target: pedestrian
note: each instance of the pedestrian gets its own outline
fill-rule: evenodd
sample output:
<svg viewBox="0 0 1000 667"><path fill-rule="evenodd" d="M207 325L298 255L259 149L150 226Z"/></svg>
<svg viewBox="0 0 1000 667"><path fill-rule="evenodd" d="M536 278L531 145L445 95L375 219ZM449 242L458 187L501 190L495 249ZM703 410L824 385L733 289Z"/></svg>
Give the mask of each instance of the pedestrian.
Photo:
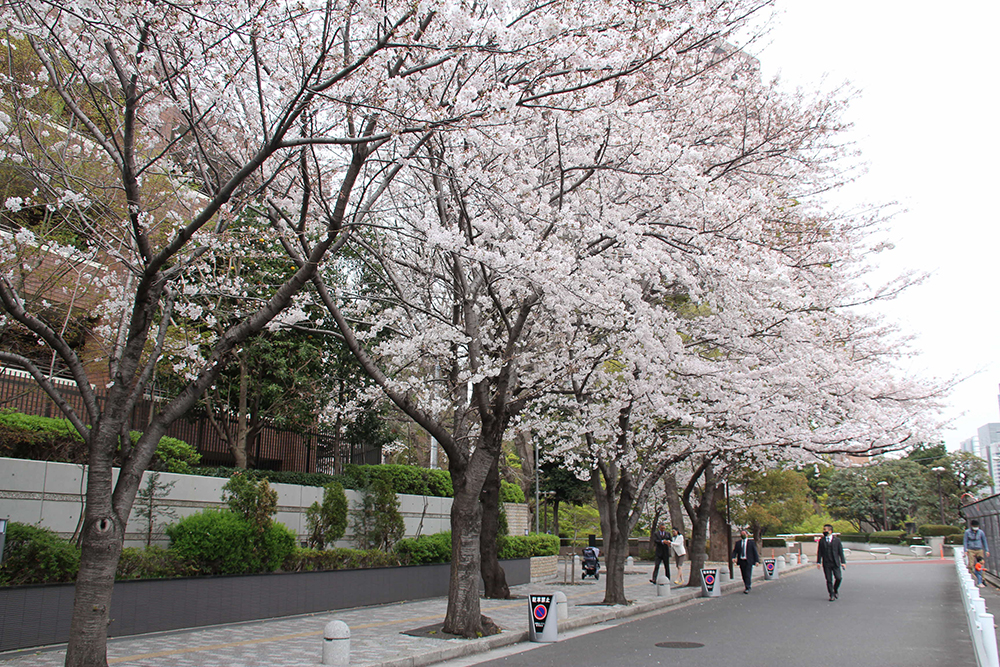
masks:
<svg viewBox="0 0 1000 667"><path fill-rule="evenodd" d="M650 582L655 584L656 582L661 562L663 563L666 577L669 580L671 576L670 569L670 551L671 541L664 522L659 522L657 530L652 533L650 539L654 546L654 569Z"/></svg>
<svg viewBox="0 0 1000 667"><path fill-rule="evenodd" d="M963 547L967 556L967 564L970 571L974 569L977 556L989 557L988 547L985 533L980 529L978 520L973 519L970 523L970 527L964 532L963 541Z"/></svg>
<svg viewBox="0 0 1000 667"><path fill-rule="evenodd" d="M679 585L683 583L682 568L684 562L686 558L686 551L684 537L675 527L672 531L673 536L671 540L671 549L674 555L678 578L675 583Z"/></svg>
<svg viewBox="0 0 1000 667"><path fill-rule="evenodd" d="M984 559L982 556L977 556L974 568L977 583L977 587L981 588L985 586L983 582L983 572L985 568Z"/></svg>
<svg viewBox="0 0 1000 667"><path fill-rule="evenodd" d="M823 567L830 602L839 599L839 589L842 579L842 570L846 568L845 558L842 544L840 538L834 534L832 525L828 524L823 526L823 536L817 544L817 567Z"/></svg>
<svg viewBox="0 0 1000 667"><path fill-rule="evenodd" d="M731 556L740 569L745 586L744 594L749 594L752 586L752 577L753 567L760 561L755 541L748 536L747 530L740 530L740 540L736 545Z"/></svg>

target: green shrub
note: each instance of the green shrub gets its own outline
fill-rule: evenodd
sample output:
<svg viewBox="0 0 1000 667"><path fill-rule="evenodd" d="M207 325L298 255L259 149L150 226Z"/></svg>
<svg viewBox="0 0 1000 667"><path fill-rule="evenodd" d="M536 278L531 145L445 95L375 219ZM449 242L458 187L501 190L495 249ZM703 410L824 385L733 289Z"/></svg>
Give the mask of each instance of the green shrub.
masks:
<svg viewBox="0 0 1000 667"><path fill-rule="evenodd" d="M192 474L196 465L200 462L201 456L193 446L184 441L164 435L157 445L155 453L148 470L184 474ZM133 444L137 443L142 434L137 431L130 431L130 437Z"/></svg>
<svg viewBox="0 0 1000 667"><path fill-rule="evenodd" d="M762 540L762 547L771 548L782 548L786 546L786 541L784 538L768 537L764 537Z"/></svg>
<svg viewBox="0 0 1000 667"><path fill-rule="evenodd" d="M870 534L869 541L871 543L886 544L898 544L902 543L902 539L905 535L905 531L877 531Z"/></svg>
<svg viewBox="0 0 1000 667"><path fill-rule="evenodd" d="M945 536L945 544L952 545L962 545L964 536L963 534L953 534Z"/></svg>
<svg viewBox="0 0 1000 667"><path fill-rule="evenodd" d="M326 550L306 549L296 549L283 561L282 570L290 572L317 571L397 566L400 564L398 555L394 552L385 552L377 550L363 550L338 548Z"/></svg>
<svg viewBox="0 0 1000 667"><path fill-rule="evenodd" d="M384 481L396 494L424 495L442 497L451 497L453 493L449 472L438 470L433 470L412 466L392 464L372 465L347 464L344 469L344 476L350 480L346 487L361 490L376 480Z"/></svg>
<svg viewBox="0 0 1000 667"><path fill-rule="evenodd" d="M263 550L260 554L260 559L262 566L262 571L274 571L279 569L286 560L297 548L297 536L293 531L283 524L275 522L265 532L263 538Z"/></svg>
<svg viewBox="0 0 1000 667"><path fill-rule="evenodd" d="M344 535L347 524L348 502L344 490L338 482L332 482L324 488L323 503L315 502L307 509L306 518L310 547L322 549L328 544L334 543Z"/></svg>
<svg viewBox="0 0 1000 667"><path fill-rule="evenodd" d="M445 531L431 535L422 535L416 538L403 539L396 543L395 551L402 563L413 565L450 562L451 558L451 531Z"/></svg>
<svg viewBox="0 0 1000 667"><path fill-rule="evenodd" d="M449 471L432 469L426 471L428 490L428 495L436 497L454 497L454 492L453 487Z"/></svg>
<svg viewBox="0 0 1000 667"><path fill-rule="evenodd" d="M532 533L526 536L502 536L498 538L498 558L503 559L525 558L535 556L546 556L559 554L559 540L558 536L536 533Z"/></svg>
<svg viewBox="0 0 1000 667"><path fill-rule="evenodd" d="M861 543L868 543L871 533L841 533L840 537L842 541L847 541Z"/></svg>
<svg viewBox="0 0 1000 667"><path fill-rule="evenodd" d="M186 562L180 559L176 553L158 546L151 546L144 548L127 547L123 549L116 572L116 579L150 579L189 576L196 573L195 568Z"/></svg>
<svg viewBox="0 0 1000 667"><path fill-rule="evenodd" d="M0 456L15 458L83 464L87 459L87 452L83 439L68 420L29 415L9 410L0 411Z"/></svg>
<svg viewBox="0 0 1000 667"><path fill-rule="evenodd" d="M7 410L0 412L0 456L37 460L82 464L87 462L88 453L82 437L67 419L42 417ZM163 437L158 444L149 470L190 474L202 457L194 447L183 441L169 437ZM142 433L134 431L129 433L133 444L138 441Z"/></svg>
<svg viewBox="0 0 1000 667"><path fill-rule="evenodd" d="M80 550L73 544L57 536L53 531L36 526L11 521L7 526L6 541L3 553L3 563L0 567L0 585L14 585L44 583L64 583L74 581L79 568Z"/></svg>
<svg viewBox="0 0 1000 667"><path fill-rule="evenodd" d="M239 515L227 510L203 510L167 527L166 531L171 541L169 549L177 559L189 563L195 573L208 575L221 574L244 574L270 571L278 569L295 548L295 535L284 525L276 523L269 526L259 537L253 527Z"/></svg>
<svg viewBox="0 0 1000 667"><path fill-rule="evenodd" d="M384 479L374 478L369 486L361 490L361 506L353 515L353 536L358 548L365 550L370 549L381 549L389 552L405 533L404 521L399 511L400 504L397 495Z"/></svg>
<svg viewBox="0 0 1000 667"><path fill-rule="evenodd" d="M525 498L524 493L520 486L501 480L500 497L501 502L508 503L525 503Z"/></svg>
<svg viewBox="0 0 1000 667"><path fill-rule="evenodd" d="M932 536L945 536L955 534L961 534L964 532L962 528L948 525L926 524L918 527L918 534L925 537Z"/></svg>
<svg viewBox="0 0 1000 667"><path fill-rule="evenodd" d="M262 535L272 523L272 516L276 513L278 497L277 492L271 488L267 480L255 478L245 474L238 472L232 475L222 488L223 493L222 500L227 503L231 511L240 516L253 528L257 534Z"/></svg>

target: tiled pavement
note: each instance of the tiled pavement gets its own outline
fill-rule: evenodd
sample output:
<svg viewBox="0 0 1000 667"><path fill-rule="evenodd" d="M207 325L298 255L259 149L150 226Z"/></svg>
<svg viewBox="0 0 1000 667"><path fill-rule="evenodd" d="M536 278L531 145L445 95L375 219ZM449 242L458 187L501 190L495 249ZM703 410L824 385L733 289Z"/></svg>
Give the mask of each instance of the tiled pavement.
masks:
<svg viewBox="0 0 1000 667"><path fill-rule="evenodd" d="M668 597L656 597L656 587L649 583L649 564L638 563L634 569L626 573L626 596L634 602L627 606L602 606L605 580L567 583L560 580L515 586L510 589L516 600L482 600L482 612L498 623L504 631L498 635L471 640L413 636L402 633L442 622L447 604L446 597L278 619L112 639L108 646L108 665L155 667L293 667L321 664L324 625L333 620L343 621L350 629L350 664L354 667L417 667L527 641L528 609L527 595L562 591L568 598L569 618L558 623L560 632L652 611L700 597L700 589L684 587L673 589ZM1 667L57 667L64 664L65 652L63 646L45 650L0 654ZM724 594L741 589L743 583L731 582L723 585ZM781 573L786 575L809 567L798 566Z"/></svg>

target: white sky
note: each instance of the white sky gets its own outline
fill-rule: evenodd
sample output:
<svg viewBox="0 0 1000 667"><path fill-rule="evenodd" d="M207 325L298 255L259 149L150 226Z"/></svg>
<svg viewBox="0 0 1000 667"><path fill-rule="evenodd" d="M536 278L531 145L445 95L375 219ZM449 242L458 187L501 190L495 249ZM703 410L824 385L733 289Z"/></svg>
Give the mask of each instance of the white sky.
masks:
<svg viewBox="0 0 1000 667"><path fill-rule="evenodd" d="M912 268L932 273L931 277L882 310L905 331L916 335L911 371L941 377L975 375L955 388L945 417L954 420L953 428L942 433L950 451L987 422L1000 422L997 387L1000 382L1000 302L998 284L1000 245L1000 215L994 202L1000 170L1000 57L997 52L1000 1L968 0L955 3L890 0L777 0L780 15L767 41L747 49L759 57L765 79L779 74L786 88L829 89L848 81L862 93L851 105L852 136L869 167L867 174L843 194L850 201L899 202L905 210L894 218L889 238L897 247L879 265L895 274Z"/></svg>

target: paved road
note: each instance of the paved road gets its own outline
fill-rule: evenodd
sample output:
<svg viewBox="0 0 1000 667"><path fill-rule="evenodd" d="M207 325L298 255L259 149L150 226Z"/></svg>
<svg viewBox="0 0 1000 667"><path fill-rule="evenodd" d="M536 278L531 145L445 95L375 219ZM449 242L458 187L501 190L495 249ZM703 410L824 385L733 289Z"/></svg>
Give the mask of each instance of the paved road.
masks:
<svg viewBox="0 0 1000 667"><path fill-rule="evenodd" d="M731 665L760 666L822 664L843 666L896 665L909 667L954 666L976 666L951 562L936 561L882 562L850 563L842 585L840 601L828 602L821 571L815 570L755 588L750 595L735 594L714 600L700 600L682 607L547 645L539 645L517 654L477 663L482 667L527 667L613 665L622 667L679 664L691 667ZM696 648L664 648L656 643L684 642L704 645Z"/></svg>

